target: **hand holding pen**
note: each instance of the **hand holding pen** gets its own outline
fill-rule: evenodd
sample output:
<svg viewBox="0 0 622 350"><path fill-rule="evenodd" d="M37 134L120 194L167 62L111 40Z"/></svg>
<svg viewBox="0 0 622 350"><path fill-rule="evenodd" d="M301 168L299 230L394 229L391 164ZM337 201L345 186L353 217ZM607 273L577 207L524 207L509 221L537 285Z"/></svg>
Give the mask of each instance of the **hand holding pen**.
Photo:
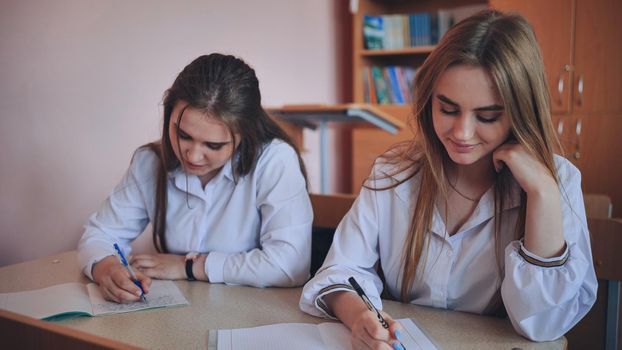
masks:
<svg viewBox="0 0 622 350"><path fill-rule="evenodd" d="M354 289L363 301L368 309L374 313L375 313L379 323L380 323L383 328L389 330L389 324L367 296L364 291L353 277L350 277L348 280L350 284ZM399 340L399 330L395 330L394 334L397 340L391 344L395 350L406 350L403 344Z"/></svg>
<svg viewBox="0 0 622 350"><path fill-rule="evenodd" d="M130 275L133 283L139 288L140 288L141 293L140 297L142 301L147 302L145 295L145 291L140 281L129 264L123 253L119 247L117 243L114 243L114 247L118 255L121 262L125 268L126 268Z"/></svg>

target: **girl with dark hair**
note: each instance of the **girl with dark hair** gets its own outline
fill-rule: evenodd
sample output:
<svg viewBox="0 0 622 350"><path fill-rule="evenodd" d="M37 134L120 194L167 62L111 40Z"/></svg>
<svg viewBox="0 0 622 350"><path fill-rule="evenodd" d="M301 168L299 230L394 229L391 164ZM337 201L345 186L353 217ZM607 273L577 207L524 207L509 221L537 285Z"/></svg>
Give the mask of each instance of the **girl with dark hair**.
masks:
<svg viewBox="0 0 622 350"><path fill-rule="evenodd" d="M548 91L542 59L532 28L522 17L488 10L466 19L451 28L418 71L415 80L414 113L415 140L397 146L378 159L358 198L339 226L324 264L304 288L300 303L303 311L319 316L338 318L352 330L352 344L355 349L399 348L399 326L386 314L390 330L385 330L349 285L348 278L354 276L376 307L381 307L381 291L404 302L483 314L507 313L516 331L529 339L543 341L556 339L573 327L590 309L595 300L597 288L578 170L566 159L553 153L559 144L552 127Z"/></svg>
<svg viewBox="0 0 622 350"><path fill-rule="evenodd" d="M118 243L122 250L129 252L131 243L151 222L153 229L153 242L159 254L138 254L131 256L130 262L147 293L152 279L185 279L256 286L299 286L309 278L312 210L307 190L305 169L296 147L285 133L262 109L258 80L253 69L236 57L218 54L200 56L183 69L164 96L164 120L161 140L141 147L135 152L128 171L96 214L91 216L78 247L79 261L86 275L99 284L103 295L111 301L124 302L137 300L142 292L131 280L128 272L114 255L113 243Z"/></svg>

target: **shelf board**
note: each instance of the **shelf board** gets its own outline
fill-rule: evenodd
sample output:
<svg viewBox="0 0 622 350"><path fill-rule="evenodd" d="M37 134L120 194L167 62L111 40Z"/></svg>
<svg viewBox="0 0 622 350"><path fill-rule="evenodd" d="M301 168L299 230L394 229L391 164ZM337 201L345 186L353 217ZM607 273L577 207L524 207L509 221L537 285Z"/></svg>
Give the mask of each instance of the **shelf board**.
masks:
<svg viewBox="0 0 622 350"><path fill-rule="evenodd" d="M361 56L384 56L407 55L415 55L428 54L432 52L435 46L420 46L418 47L411 47L400 49L393 49L389 50L381 49L375 49L369 50L367 49L359 51Z"/></svg>

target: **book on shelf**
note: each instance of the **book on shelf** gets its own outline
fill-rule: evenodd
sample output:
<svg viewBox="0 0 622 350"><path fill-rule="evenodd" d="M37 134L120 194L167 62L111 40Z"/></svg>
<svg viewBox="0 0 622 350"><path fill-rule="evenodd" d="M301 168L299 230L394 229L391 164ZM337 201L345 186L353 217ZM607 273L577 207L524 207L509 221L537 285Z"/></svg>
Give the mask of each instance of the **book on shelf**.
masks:
<svg viewBox="0 0 622 350"><path fill-rule="evenodd" d="M371 68L373 80L372 80L375 85L376 94L377 96L377 100L379 104L389 104L390 100L388 88L387 83L383 75L382 68L376 66L372 66Z"/></svg>
<svg viewBox="0 0 622 350"><path fill-rule="evenodd" d="M379 16L365 15L363 18L363 31L365 46L368 49L383 49L383 39L385 35L384 22L383 16Z"/></svg>
<svg viewBox="0 0 622 350"><path fill-rule="evenodd" d="M440 9L430 12L416 12L404 14L363 15L363 32L365 47L367 49L401 49L409 47L414 47L436 45L442 37L453 24L479 11L487 8L485 4L478 4L462 6L448 9Z"/></svg>
<svg viewBox="0 0 622 350"><path fill-rule="evenodd" d="M384 66L379 66L373 65L370 67L364 67L362 71L363 77L363 95L365 103L382 104L408 104L412 102L413 88L413 83L416 72L416 68L405 66L396 66L392 65Z"/></svg>
<svg viewBox="0 0 622 350"><path fill-rule="evenodd" d="M390 83L391 88L390 89L392 98L392 102L396 104L404 104L404 97L402 96L402 92L399 84L395 66L387 66L386 69Z"/></svg>
<svg viewBox="0 0 622 350"><path fill-rule="evenodd" d="M371 68L369 66L365 66L362 70L364 101L366 103L376 104L378 103L375 85L373 79Z"/></svg>

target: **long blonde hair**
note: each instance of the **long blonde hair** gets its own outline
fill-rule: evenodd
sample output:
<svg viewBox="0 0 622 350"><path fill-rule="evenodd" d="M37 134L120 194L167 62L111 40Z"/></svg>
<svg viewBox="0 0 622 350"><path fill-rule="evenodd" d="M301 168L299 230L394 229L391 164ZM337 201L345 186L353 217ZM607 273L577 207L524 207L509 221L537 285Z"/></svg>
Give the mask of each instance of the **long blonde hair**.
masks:
<svg viewBox="0 0 622 350"><path fill-rule="evenodd" d="M449 67L462 64L480 66L489 72L503 101L504 108L511 121L511 136L532 155L542 162L558 182L554 160L554 150L561 149L551 122L549 95L542 58L533 30L521 15L505 14L492 10L486 10L463 20L450 29L436 48L418 70L415 80L413 115L411 123L415 137L406 147L397 147L383 159L390 164L398 164L396 172L412 169L411 175L389 187L395 187L420 172L421 183L402 256L403 264L401 290L401 299L407 302L413 284L417 276L418 267L431 227L436 196L440 193L446 198L445 179L446 175L445 162L449 159L446 151L434 130L432 119L432 96L437 80ZM495 195L495 244L497 248L497 260L500 269L499 236L504 202L508 197L514 180L506 166L497 176L494 187ZM522 236L525 224L526 202L525 193L521 191L520 212L515 231L516 238ZM387 188L374 188L381 191Z"/></svg>

